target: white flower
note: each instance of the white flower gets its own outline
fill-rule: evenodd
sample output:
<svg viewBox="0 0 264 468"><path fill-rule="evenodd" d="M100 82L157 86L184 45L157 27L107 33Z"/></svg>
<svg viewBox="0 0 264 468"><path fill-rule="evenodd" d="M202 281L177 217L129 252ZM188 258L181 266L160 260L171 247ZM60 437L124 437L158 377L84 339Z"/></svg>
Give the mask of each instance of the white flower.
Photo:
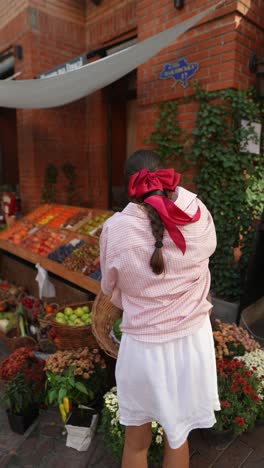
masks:
<svg viewBox="0 0 264 468"><path fill-rule="evenodd" d="M236 357L237 360L243 361L248 368L253 371L260 380L264 390L264 377L263 379L264 371L264 350L260 349L255 349L257 350L250 352L244 354L246 355Z"/></svg>
<svg viewBox="0 0 264 468"><path fill-rule="evenodd" d="M152 422L151 425L153 429L157 428L158 424L157 426L157 422Z"/></svg>
<svg viewBox="0 0 264 468"><path fill-rule="evenodd" d="M158 432L162 437L163 433L164 432L162 427L159 427Z"/></svg>
<svg viewBox="0 0 264 468"><path fill-rule="evenodd" d="M161 444L162 442L162 437L159 435L157 435L156 438L156 442L157 444Z"/></svg>

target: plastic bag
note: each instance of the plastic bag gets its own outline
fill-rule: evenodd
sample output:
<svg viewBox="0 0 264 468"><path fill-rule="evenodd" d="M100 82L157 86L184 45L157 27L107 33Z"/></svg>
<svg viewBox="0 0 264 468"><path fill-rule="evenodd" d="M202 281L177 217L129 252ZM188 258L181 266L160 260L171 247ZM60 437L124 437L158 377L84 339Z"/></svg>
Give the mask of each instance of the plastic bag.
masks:
<svg viewBox="0 0 264 468"><path fill-rule="evenodd" d="M54 285L50 282L49 278L48 273L45 269L38 264L36 264L36 267L38 271L38 273L36 277L36 281L38 282L39 290L39 298L42 299L42 297L51 298L56 296L56 293Z"/></svg>

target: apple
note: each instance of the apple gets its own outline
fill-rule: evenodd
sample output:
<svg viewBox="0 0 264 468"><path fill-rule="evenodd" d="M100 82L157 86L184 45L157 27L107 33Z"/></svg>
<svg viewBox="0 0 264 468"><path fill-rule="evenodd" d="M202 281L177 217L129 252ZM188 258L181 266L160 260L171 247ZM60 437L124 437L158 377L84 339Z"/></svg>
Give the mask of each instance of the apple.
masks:
<svg viewBox="0 0 264 468"><path fill-rule="evenodd" d="M74 324L77 326L82 326L83 325L83 321L81 319L77 318L76 320L75 318Z"/></svg>
<svg viewBox="0 0 264 468"><path fill-rule="evenodd" d="M73 309L69 307L66 307L64 310L64 314L68 316L69 316L73 313Z"/></svg>
<svg viewBox="0 0 264 468"><path fill-rule="evenodd" d="M90 319L90 315L86 313L86 314L83 315L82 318L83 321L88 321L86 320Z"/></svg>
<svg viewBox="0 0 264 468"><path fill-rule="evenodd" d="M66 320L64 318L60 317L55 319L57 320L56 321L62 324L66 324Z"/></svg>
<svg viewBox="0 0 264 468"><path fill-rule="evenodd" d="M59 318L65 319L65 317L63 313L62 312L58 312L56 315L56 319L61 319Z"/></svg>
<svg viewBox="0 0 264 468"><path fill-rule="evenodd" d="M82 308L80 307L78 307L75 312L75 314L78 316L76 317L80 317L83 316L84 312Z"/></svg>
<svg viewBox="0 0 264 468"><path fill-rule="evenodd" d="M83 306L82 309L85 314L87 314L91 311L89 311L89 307L87 306Z"/></svg>

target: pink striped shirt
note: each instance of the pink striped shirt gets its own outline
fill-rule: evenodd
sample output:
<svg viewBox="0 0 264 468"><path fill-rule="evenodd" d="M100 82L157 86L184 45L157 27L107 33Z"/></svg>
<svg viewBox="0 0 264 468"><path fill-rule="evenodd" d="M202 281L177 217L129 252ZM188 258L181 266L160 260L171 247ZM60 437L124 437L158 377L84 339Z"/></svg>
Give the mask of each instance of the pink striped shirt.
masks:
<svg viewBox="0 0 264 468"><path fill-rule="evenodd" d="M123 211L115 214L105 222L100 241L102 279L101 286L103 292L111 298L112 303L123 309L122 331L141 341L150 342L164 342L192 334L201 327L206 315L211 308L211 304L207 301L210 285L209 258L213 253L216 247L216 237L214 224L211 215L203 203L192 193L179 186L175 193L176 205L192 217L196 212L199 206L201 210L201 216L199 221L182 226L178 226L185 237L187 248L184 256L181 251L174 243L165 229L162 250L166 270L164 274L158 275L153 273L149 264L154 248L155 241L151 231L149 219L143 207L130 202Z"/></svg>

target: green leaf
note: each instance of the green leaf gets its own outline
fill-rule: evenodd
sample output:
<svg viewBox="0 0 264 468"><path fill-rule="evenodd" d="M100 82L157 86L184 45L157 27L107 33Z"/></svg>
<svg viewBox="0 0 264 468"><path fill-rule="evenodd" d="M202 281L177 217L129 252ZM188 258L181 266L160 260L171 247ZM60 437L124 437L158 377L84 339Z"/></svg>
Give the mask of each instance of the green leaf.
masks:
<svg viewBox="0 0 264 468"><path fill-rule="evenodd" d="M57 397L57 391L53 389L49 391L48 394L48 400L51 405L56 399Z"/></svg>
<svg viewBox="0 0 264 468"><path fill-rule="evenodd" d="M58 395L58 400L60 403L64 400L62 399L67 396L67 389L65 388L60 388Z"/></svg>
<svg viewBox="0 0 264 468"><path fill-rule="evenodd" d="M88 392L86 386L81 382L77 382L76 381L75 386L80 392L85 394L88 395Z"/></svg>

